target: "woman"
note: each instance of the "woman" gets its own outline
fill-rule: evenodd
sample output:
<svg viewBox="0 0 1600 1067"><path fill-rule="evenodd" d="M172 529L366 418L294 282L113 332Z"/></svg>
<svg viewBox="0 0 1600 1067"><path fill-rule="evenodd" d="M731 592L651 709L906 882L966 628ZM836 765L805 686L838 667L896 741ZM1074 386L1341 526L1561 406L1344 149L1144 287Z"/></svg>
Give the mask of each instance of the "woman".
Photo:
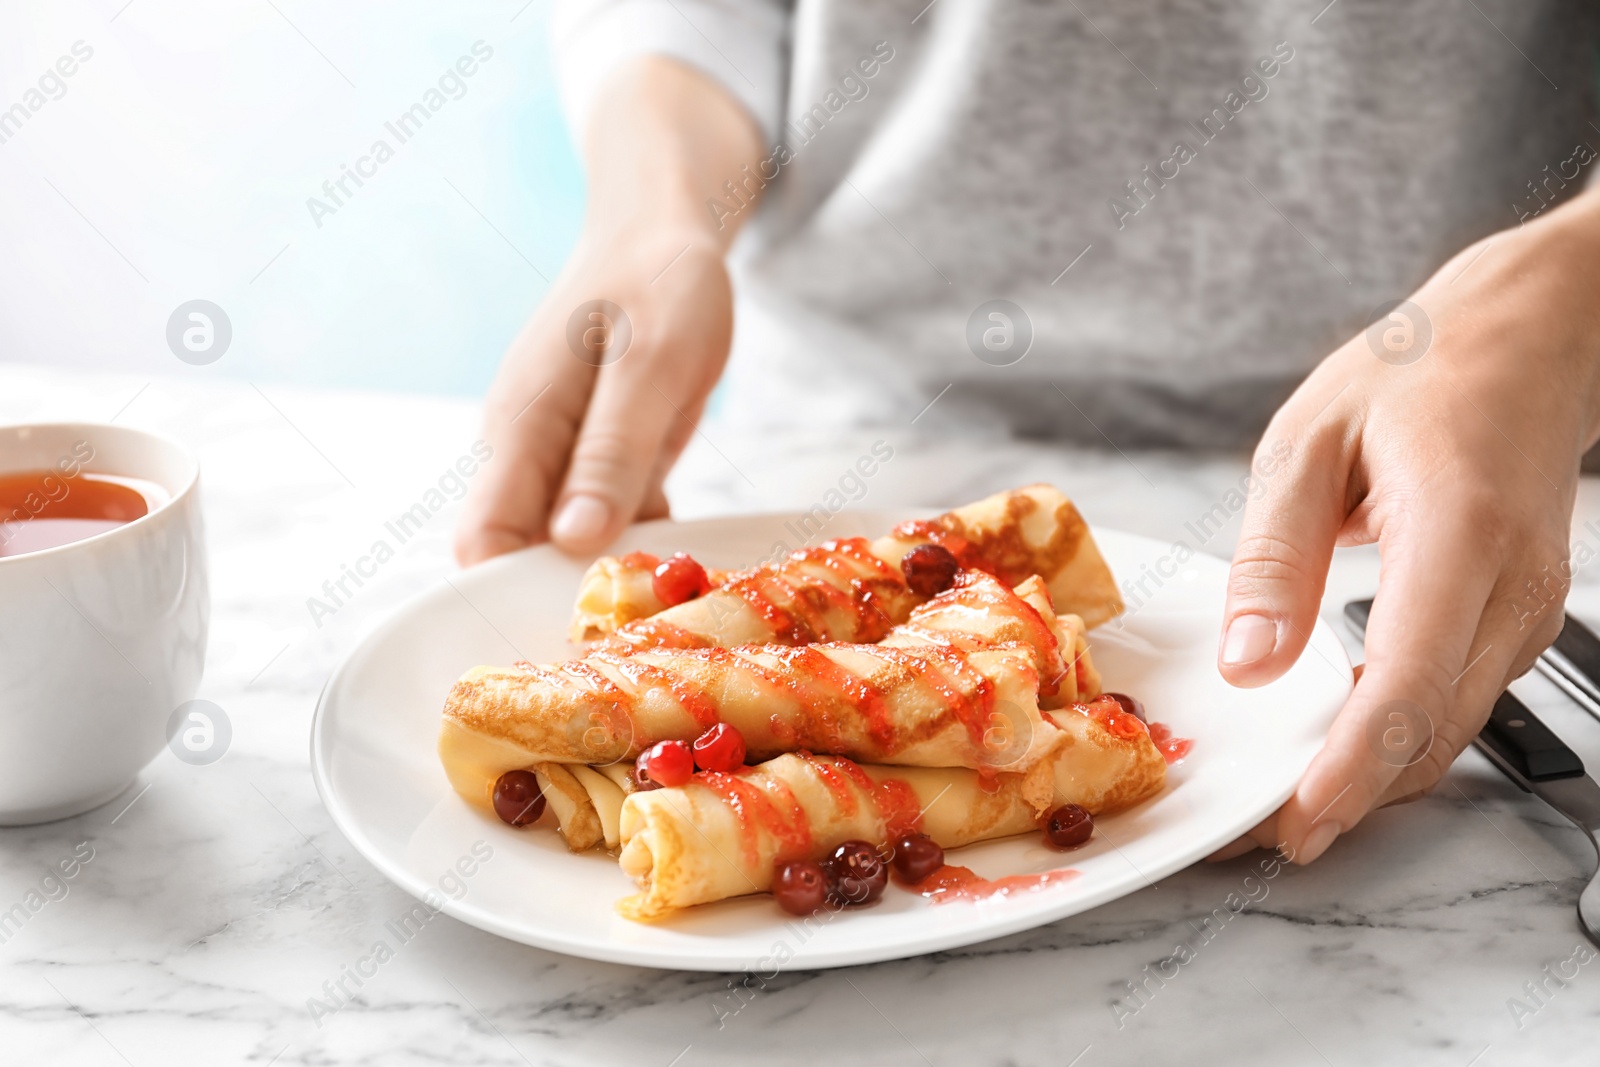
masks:
<svg viewBox="0 0 1600 1067"><path fill-rule="evenodd" d="M1591 63L1600 11L1581 0L1380 0L1002 4L962 0L799 1L623 0L567 4L558 15L558 65L590 174L586 229L563 274L507 355L488 402L489 440L512 461L485 468L458 536L464 564L548 538L573 551L596 551L632 520L667 513L661 486L729 358L737 290L740 334L728 376L729 419L986 424L1116 446L1228 447L1253 441L1272 468L1248 506L1232 572L1218 667L1233 685L1259 686L1282 674L1306 646L1334 545L1379 542L1384 564L1360 682L1292 799L1227 854L1275 844L1308 863L1374 807L1427 791L1475 734L1496 696L1557 633L1570 569L1566 544L1581 457L1600 433L1600 199L1581 191L1600 141ZM1371 743L1396 717L1434 740L1414 763Z"/></svg>

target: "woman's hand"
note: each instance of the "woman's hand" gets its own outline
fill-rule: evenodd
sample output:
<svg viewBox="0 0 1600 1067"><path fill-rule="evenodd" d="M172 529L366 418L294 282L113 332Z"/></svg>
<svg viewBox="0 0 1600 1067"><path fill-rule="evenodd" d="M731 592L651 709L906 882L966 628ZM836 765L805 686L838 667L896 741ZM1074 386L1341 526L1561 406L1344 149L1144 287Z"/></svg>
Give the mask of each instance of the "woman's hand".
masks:
<svg viewBox="0 0 1600 1067"><path fill-rule="evenodd" d="M486 401L486 439L495 451L473 487L457 536L457 556L464 565L548 539L575 551L595 551L611 540L630 520L667 515L662 481L688 440L726 360L732 331L732 297L721 249L694 232L663 231L617 245L585 242L507 353Z"/></svg>
<svg viewBox="0 0 1600 1067"><path fill-rule="evenodd" d="M1299 863L1311 862L1375 807L1421 795L1434 787L1486 720L1494 700L1558 634L1569 577L1568 540L1581 456L1600 434L1600 203L1590 194L1518 230L1505 232L1464 251L1387 318L1328 357L1273 418L1256 455L1281 457L1248 507L1231 571L1219 666L1234 686L1260 686L1280 676L1301 655L1316 619L1334 545L1379 544L1383 568L1365 639L1366 665L1321 750L1282 809L1214 859L1280 845Z"/></svg>
<svg viewBox="0 0 1600 1067"><path fill-rule="evenodd" d="M728 198L722 183L743 178L759 155L756 128L739 104L706 76L668 59L651 57L619 70L595 104L585 151L589 167L589 203L584 233L564 270L505 356L486 403L486 439L495 452L472 486L456 536L456 558L465 565L549 539L576 553L598 551L634 519L666 515L663 480L688 440L726 361L732 336L733 302L724 256L740 222L751 213L752 203L732 218L717 218L706 203Z"/></svg>

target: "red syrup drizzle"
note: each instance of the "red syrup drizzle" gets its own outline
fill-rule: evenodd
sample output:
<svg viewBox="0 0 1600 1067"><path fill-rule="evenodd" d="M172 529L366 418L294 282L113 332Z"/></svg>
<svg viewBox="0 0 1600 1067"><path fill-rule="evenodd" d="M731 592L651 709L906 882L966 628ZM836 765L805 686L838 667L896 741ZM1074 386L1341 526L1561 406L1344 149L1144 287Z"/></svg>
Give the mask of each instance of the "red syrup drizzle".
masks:
<svg viewBox="0 0 1600 1067"><path fill-rule="evenodd" d="M822 684L834 690L845 703L858 710L866 720L869 735L882 748L889 749L894 739L895 724L889 713L883 694L866 680L852 674L813 645L773 651L782 667L791 678L793 687L804 694L804 682L809 679L813 685ZM801 696L802 734L808 738L814 736L820 724L832 735L838 737L838 726L826 712L827 701L814 693Z"/></svg>
<svg viewBox="0 0 1600 1067"><path fill-rule="evenodd" d="M913 887L937 905L954 901L976 901L992 899L1014 899L1027 894L1040 892L1078 877L1080 872L1070 868L1055 869L1031 874L1012 875L992 880L983 878L968 868L946 864Z"/></svg>
<svg viewBox="0 0 1600 1067"><path fill-rule="evenodd" d="M1075 655L1073 666L1077 693L1081 698L1089 688L1088 681L1088 672L1089 666L1085 655Z"/></svg>
<svg viewBox="0 0 1600 1067"><path fill-rule="evenodd" d="M830 550L818 560L826 570L846 582L850 590L849 605L853 611L854 631L840 638L858 643L877 643L893 628L895 621L883 604L885 594L901 600L908 592L902 571L873 554L866 539L855 538L827 542L824 547ZM846 559L855 566L845 567Z"/></svg>
<svg viewBox="0 0 1600 1067"><path fill-rule="evenodd" d="M891 841L904 834L919 832L921 828L922 804L914 789L902 779L892 778L876 781L855 762L843 757L818 757L809 752L795 753L810 764L833 796L839 811L848 818L859 810L857 797L864 794L875 807L885 827L885 837Z"/></svg>
<svg viewBox="0 0 1600 1067"><path fill-rule="evenodd" d="M890 841L904 834L920 832L922 825L923 805L913 788L903 779L889 778L878 783L873 797L884 820L887 835Z"/></svg>
<svg viewBox="0 0 1600 1067"><path fill-rule="evenodd" d="M795 648L768 650L780 663L779 669L762 669L770 681L779 674L783 686L796 696L803 721L797 731L807 747L836 750L843 746L844 737L837 717L830 713L831 696L815 692L818 685L832 689L838 700L860 714L866 720L868 736L888 756L903 748L907 740L889 708L884 691L842 667L818 647L804 646ZM994 711L995 696L992 682L967 664L961 654L946 648L931 647L912 649L877 646L869 653L897 669L896 673L913 675L933 689L943 702L945 714L962 722L974 747L982 751ZM950 679L954 676L966 682L966 693Z"/></svg>
<svg viewBox="0 0 1600 1067"><path fill-rule="evenodd" d="M645 650L689 650L709 647L709 640L701 635L675 625L658 617L654 617L625 624L612 635L591 647L605 649L621 654Z"/></svg>
<svg viewBox="0 0 1600 1067"><path fill-rule="evenodd" d="M999 599L1010 608L1012 613L1023 626L1027 635L1026 642L1034 647L1041 658L1041 664L1061 655L1059 643L1037 608L1001 583L1000 588L1004 593Z"/></svg>
<svg viewBox="0 0 1600 1067"><path fill-rule="evenodd" d="M1079 702L1072 705L1075 709L1100 723L1115 737L1125 740L1134 740L1149 733L1145 724L1135 716L1126 713L1114 698L1101 696L1087 702Z"/></svg>
<svg viewBox="0 0 1600 1067"><path fill-rule="evenodd" d="M610 650L596 650L587 658L610 666L630 681L636 689L648 685L664 687L672 693L680 705L703 732L721 721L716 704L702 688L683 676L680 672L661 667L629 656L620 655ZM633 706L630 697L629 712L631 717Z"/></svg>
<svg viewBox="0 0 1600 1067"><path fill-rule="evenodd" d="M740 826L743 855L746 865L753 868L759 863L760 834L764 830L775 839L778 845L775 863L810 856L813 843L809 822L789 787L775 778L769 778L771 793L749 780L751 769L732 773L705 771L697 773L692 780L711 790L732 810Z"/></svg>
<svg viewBox="0 0 1600 1067"><path fill-rule="evenodd" d="M962 653L949 647L933 646L914 650L880 647L875 652L902 669L910 671L940 696L947 713L955 715L966 729L970 740L980 753L985 751L986 734L991 722L995 700L993 681L970 666ZM965 694L952 682L952 678L963 680L970 691L970 696Z"/></svg>
<svg viewBox="0 0 1600 1067"><path fill-rule="evenodd" d="M745 601L773 631L775 639L798 645L834 639L871 642L877 640L893 626L872 583L903 591L903 582L857 538L830 542L790 554L788 564L816 564L848 586L848 592L828 579L800 573L785 572L781 566L767 565L734 578L723 587L724 591ZM834 626L829 617L835 613L845 617L845 625Z"/></svg>
<svg viewBox="0 0 1600 1067"><path fill-rule="evenodd" d="M1173 736L1169 727L1159 722L1151 722L1148 728L1151 739L1169 765L1178 763L1191 753L1194 742L1190 739L1184 739Z"/></svg>
<svg viewBox="0 0 1600 1067"><path fill-rule="evenodd" d="M909 520L894 527L891 532L892 536L905 541L923 542L941 545L952 553L964 569L980 569L993 573L992 568L985 565L982 551L968 539L952 532L934 520Z"/></svg>
<svg viewBox="0 0 1600 1067"><path fill-rule="evenodd" d="M1126 740L1137 739L1141 733L1147 734L1169 765L1177 763L1189 755L1193 747L1193 740L1174 737L1169 727L1154 721L1147 726L1136 717L1123 711L1120 703L1113 698L1103 695L1085 703L1076 703L1072 707L1101 723L1114 736Z"/></svg>
<svg viewBox="0 0 1600 1067"><path fill-rule="evenodd" d="M1039 669L1039 692L1041 697L1055 696L1064 672L1051 675L1051 667L1061 664L1064 653L1053 631L1037 608L996 579L994 583L977 579L973 570L960 573L951 588L928 603L934 611L947 605L981 610L1014 622L1021 631L1020 639L1007 638L1003 631L995 640L977 641L966 635L931 630L913 621L902 627L922 639L968 651L983 647L996 647L1010 644L1024 646Z"/></svg>
<svg viewBox="0 0 1600 1067"><path fill-rule="evenodd" d="M922 830L922 804L914 789L904 779L888 778L877 782L853 761L840 757L818 757L804 750L794 754L810 763L845 818L859 811L859 795L869 796L885 826L885 838L891 841ZM917 884L902 883L937 904L994 899L1013 899L1045 890L1078 877L1080 872L1071 867L986 880L968 868L946 864ZM759 815L761 806L742 797L735 801L730 791L723 794L739 818L749 840L756 817L766 819L765 827L783 819L774 806L771 814ZM796 849L810 842L808 826L805 835L793 834L789 845ZM804 816L795 805L795 821L803 825ZM708 779L714 776L702 773L696 779Z"/></svg>
<svg viewBox="0 0 1600 1067"><path fill-rule="evenodd" d="M853 817L859 809L857 786L871 792L870 779L863 786L859 779L865 778L856 765L843 760L819 759L808 751L799 751L794 754L808 763L831 794L838 812L846 818ZM849 770L857 773L848 775L843 763L849 763Z"/></svg>
<svg viewBox="0 0 1600 1067"><path fill-rule="evenodd" d="M590 727L583 735L584 743L594 750L592 754L596 756L610 751L610 747L619 737L630 743L636 739L638 731L634 715L634 701L630 695L590 662L584 659L574 659L553 668L535 668L532 672L547 679L558 678L564 674L568 680L577 679L588 684L589 688L604 706L591 711L588 716Z"/></svg>

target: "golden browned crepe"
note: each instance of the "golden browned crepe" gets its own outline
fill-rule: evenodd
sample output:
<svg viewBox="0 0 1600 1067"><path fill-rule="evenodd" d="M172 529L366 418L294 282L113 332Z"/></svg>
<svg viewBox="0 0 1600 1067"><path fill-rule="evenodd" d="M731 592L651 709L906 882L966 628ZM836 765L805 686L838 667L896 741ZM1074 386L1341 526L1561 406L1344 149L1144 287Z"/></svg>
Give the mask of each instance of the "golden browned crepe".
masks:
<svg viewBox="0 0 1600 1067"><path fill-rule="evenodd" d="M917 608L907 623L877 644L771 645L726 649L660 649L624 655L602 648L555 667L475 668L456 683L446 703L438 752L455 789L469 801L487 806L495 779L508 770L554 764L609 764L630 759L660 740L692 740L717 722L729 722L742 733L750 758L758 760L802 749L892 764L1023 770L1049 755L1061 732L1045 728L1040 709L1041 692L1052 703L1094 695L1077 691L1085 673L1074 621L1057 619L1042 581L1034 576L1013 591L983 572L967 571L948 590Z"/></svg>
<svg viewBox="0 0 1600 1067"><path fill-rule="evenodd" d="M1048 721L1067 738L1048 761L1026 774L1001 774L989 780L971 769L863 766L837 757L788 754L735 774L700 772L685 786L629 793L620 805L621 866L641 890L617 903L618 913L635 920L658 919L682 908L771 889L775 864L792 859L820 860L846 839L882 844L906 832L925 832L946 849L1034 830L1045 809L1074 802L1096 816L1124 809L1159 793L1165 783L1165 761L1137 720L1122 716L1112 725L1076 707L1048 713Z"/></svg>
<svg viewBox="0 0 1600 1067"><path fill-rule="evenodd" d="M964 567L992 573L1012 588L1034 574L1043 578L1059 612L1078 615L1091 629L1123 610L1117 587L1085 523L1070 500L1052 486L1036 485L995 495L931 519L902 523L889 535L870 543L860 538L832 541L793 553L782 560L732 575L703 597L664 610L651 581L654 556L605 557L593 564L581 583L572 629L575 641L605 636L627 648L721 646L755 643L799 644L823 641L874 642L906 617L920 599L907 589L899 565L904 555L917 545L933 542L947 546Z"/></svg>
<svg viewBox="0 0 1600 1067"><path fill-rule="evenodd" d="M621 557L601 556L588 569L582 578L569 635L574 642L585 642L599 638L632 621L652 616L666 609L667 605L659 599L654 590L654 571L662 560L654 555L636 552ZM715 587L724 584L728 577L727 572L706 567L708 581Z"/></svg>
<svg viewBox="0 0 1600 1067"><path fill-rule="evenodd" d="M1123 611L1123 602L1114 579L1086 523L1071 500L1053 486L1036 484L994 495L932 519L907 521L873 543L875 555L896 561L917 544L932 542L948 547L964 567L985 570L1013 588L1032 574L1043 578L1058 612L1079 616L1091 630Z"/></svg>

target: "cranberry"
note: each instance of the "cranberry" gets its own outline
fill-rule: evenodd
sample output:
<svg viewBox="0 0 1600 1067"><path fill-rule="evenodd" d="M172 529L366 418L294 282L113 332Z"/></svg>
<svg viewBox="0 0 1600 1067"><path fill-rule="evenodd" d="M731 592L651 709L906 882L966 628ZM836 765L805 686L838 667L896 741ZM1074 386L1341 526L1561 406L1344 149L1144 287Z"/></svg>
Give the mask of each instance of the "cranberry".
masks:
<svg viewBox="0 0 1600 1067"><path fill-rule="evenodd" d="M636 789L643 791L661 788L661 784L652 779L648 772L647 763L650 752L647 750L639 755L635 762L633 776Z"/></svg>
<svg viewBox="0 0 1600 1067"><path fill-rule="evenodd" d="M693 758L688 744L677 739L657 743L639 758L636 765L642 767L647 778L660 786L674 787L687 783L694 771Z"/></svg>
<svg viewBox="0 0 1600 1067"><path fill-rule="evenodd" d="M1101 694L1101 699L1108 698L1115 701L1125 713L1133 716L1141 721L1148 723L1144 707L1140 701L1125 694L1108 692Z"/></svg>
<svg viewBox="0 0 1600 1067"><path fill-rule="evenodd" d="M712 587L704 567L685 553L678 553L657 565L654 571L652 586L656 597L669 607L694 599L709 592Z"/></svg>
<svg viewBox="0 0 1600 1067"><path fill-rule="evenodd" d="M810 915L823 907L829 893L829 880L826 873L820 865L811 861L796 860L778 864L775 871L772 892L779 905L785 910L796 915Z"/></svg>
<svg viewBox="0 0 1600 1067"><path fill-rule="evenodd" d="M893 866L903 879L912 884L919 883L944 865L944 850L927 834L916 833L903 835L894 842Z"/></svg>
<svg viewBox="0 0 1600 1067"><path fill-rule="evenodd" d="M882 893L888 881L888 867L875 847L865 841L852 840L841 843L827 860L828 868L833 877L836 898L840 904L863 905L875 901Z"/></svg>
<svg viewBox="0 0 1600 1067"><path fill-rule="evenodd" d="M1066 804L1053 809L1048 815L1045 826L1045 837L1052 846L1062 849L1076 848L1089 840L1093 832L1093 818L1085 809L1075 804Z"/></svg>
<svg viewBox="0 0 1600 1067"><path fill-rule="evenodd" d="M692 747L694 762L701 770L733 772L745 764L746 746L741 733L736 727L726 723L718 723L695 740Z"/></svg>
<svg viewBox="0 0 1600 1067"><path fill-rule="evenodd" d="M527 770L511 770L501 775L496 781L492 795L494 811L506 823L518 828L536 822L544 812L546 801L534 773Z"/></svg>
<svg viewBox="0 0 1600 1067"><path fill-rule="evenodd" d="M942 545L929 543L917 546L909 551L901 560L901 568L910 589L920 596L931 597L949 588L960 570L960 564L952 553Z"/></svg>

